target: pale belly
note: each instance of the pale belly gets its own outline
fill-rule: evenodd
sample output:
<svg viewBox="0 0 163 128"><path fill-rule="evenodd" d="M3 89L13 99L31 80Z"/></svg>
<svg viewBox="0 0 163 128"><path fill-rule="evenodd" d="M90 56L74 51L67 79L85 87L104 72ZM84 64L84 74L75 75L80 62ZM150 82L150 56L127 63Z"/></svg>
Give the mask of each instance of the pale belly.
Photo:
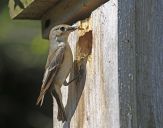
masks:
<svg viewBox="0 0 163 128"><path fill-rule="evenodd" d="M71 50L69 46L66 46L65 53L64 54L64 58L63 62L60 67L56 75L54 80L54 84L60 85L60 88L64 82L69 74L72 68L73 62L73 58Z"/></svg>

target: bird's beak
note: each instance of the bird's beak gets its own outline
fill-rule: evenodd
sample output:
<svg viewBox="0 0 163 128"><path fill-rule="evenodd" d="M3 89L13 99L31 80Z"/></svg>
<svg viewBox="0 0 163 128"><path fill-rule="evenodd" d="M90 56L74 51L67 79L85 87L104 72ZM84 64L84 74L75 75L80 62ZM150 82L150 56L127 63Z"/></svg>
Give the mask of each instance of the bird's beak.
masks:
<svg viewBox="0 0 163 128"><path fill-rule="evenodd" d="M67 31L71 31L70 32L75 30L78 29L78 26L71 26L67 28Z"/></svg>

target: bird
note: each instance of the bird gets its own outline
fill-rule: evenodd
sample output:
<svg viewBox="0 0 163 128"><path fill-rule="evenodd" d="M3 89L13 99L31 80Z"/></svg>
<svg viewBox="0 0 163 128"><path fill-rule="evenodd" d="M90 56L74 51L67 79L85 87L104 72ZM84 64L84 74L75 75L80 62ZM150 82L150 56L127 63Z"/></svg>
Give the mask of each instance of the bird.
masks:
<svg viewBox="0 0 163 128"><path fill-rule="evenodd" d="M49 48L49 52L45 68L44 76L42 82L42 84L39 96L37 100L36 104L42 106L44 99L45 94L48 92L50 92L52 96L54 96L58 105L58 112L57 119L62 122L67 121L67 119L64 106L62 100L61 88L62 86L65 82L71 70L73 63L73 57L71 49L68 41L68 37L71 32L76 30L79 27L75 26L72 26L64 24L60 24L62 25L58 25L52 28L49 35L49 42L50 40Z"/></svg>

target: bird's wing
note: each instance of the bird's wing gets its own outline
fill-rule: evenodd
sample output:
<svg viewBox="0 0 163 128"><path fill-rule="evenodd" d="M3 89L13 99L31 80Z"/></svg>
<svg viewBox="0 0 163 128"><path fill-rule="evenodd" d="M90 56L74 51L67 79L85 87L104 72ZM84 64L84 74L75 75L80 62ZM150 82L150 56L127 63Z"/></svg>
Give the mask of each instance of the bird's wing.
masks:
<svg viewBox="0 0 163 128"><path fill-rule="evenodd" d="M56 71L57 73L59 67L62 63L64 55L65 48L65 44L61 42L58 46L57 50L56 50L54 55L51 57L51 61L48 61L49 64L48 65L46 68L44 75L44 77L42 83L40 94L40 95L37 100L37 104L39 104L41 102L40 106L41 104L42 106L44 96L47 91L50 87L56 74Z"/></svg>

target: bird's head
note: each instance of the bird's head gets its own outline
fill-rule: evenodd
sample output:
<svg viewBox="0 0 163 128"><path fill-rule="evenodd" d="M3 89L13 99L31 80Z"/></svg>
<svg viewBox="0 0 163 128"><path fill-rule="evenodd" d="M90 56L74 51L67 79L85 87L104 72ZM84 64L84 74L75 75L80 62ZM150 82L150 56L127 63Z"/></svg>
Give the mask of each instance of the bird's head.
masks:
<svg viewBox="0 0 163 128"><path fill-rule="evenodd" d="M72 26L64 24L61 25L59 25L52 28L49 35L49 39L56 39L62 41L63 39L63 42L66 38L66 41L70 33L71 32L79 28L76 26Z"/></svg>

